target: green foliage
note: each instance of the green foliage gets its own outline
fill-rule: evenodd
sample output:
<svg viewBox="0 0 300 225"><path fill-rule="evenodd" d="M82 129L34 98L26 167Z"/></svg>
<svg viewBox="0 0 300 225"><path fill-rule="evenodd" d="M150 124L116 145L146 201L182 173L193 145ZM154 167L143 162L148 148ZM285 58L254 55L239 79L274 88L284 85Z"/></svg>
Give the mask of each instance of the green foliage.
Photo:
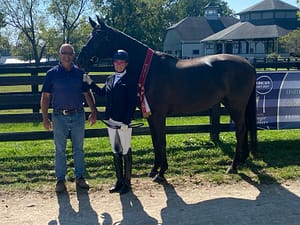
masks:
<svg viewBox="0 0 300 225"><path fill-rule="evenodd" d="M275 59L279 57L280 57L280 55L276 53L271 53L267 55L267 58L270 59Z"/></svg>
<svg viewBox="0 0 300 225"><path fill-rule="evenodd" d="M92 28L89 23L85 22L89 19L83 16L80 21L79 26L73 32L70 38L70 42L71 42L74 48L76 53L79 53L83 45L87 44L85 43L87 42L92 30Z"/></svg>
<svg viewBox="0 0 300 225"><path fill-rule="evenodd" d="M27 42L31 47L33 59L37 62L35 63L38 64L42 56L45 45L45 41L41 37L41 33L40 31L42 24L46 24L43 16L40 12L40 1L38 0L33 1L23 0L14 0L8 1L4 0L0 0L0 9L3 13L6 24L15 29L14 35L19 34L22 42L24 37Z"/></svg>
<svg viewBox="0 0 300 225"><path fill-rule="evenodd" d="M10 46L8 37L2 36L0 34L0 57L3 56L5 56L9 54L10 52Z"/></svg>
<svg viewBox="0 0 300 225"><path fill-rule="evenodd" d="M288 52L293 55L298 56L300 55L300 29L296 29L296 30L290 32L286 35L281 37L279 40L280 46Z"/></svg>
<svg viewBox="0 0 300 225"><path fill-rule="evenodd" d="M96 14L100 15L108 24L120 30L141 41L154 49L161 50L166 29L175 23L188 16L198 16L204 14L204 7L208 4L209 0L195 0L191 1L183 0L99 0L69 0L65 1L57 0L46 1L38 0L31 1L27 0L0 0L0 8L2 12L0 15L0 27L6 25L5 29L8 40L12 41L12 36L18 39L13 45L14 54L21 56L25 59L34 59L38 61L43 57L57 57L57 48L64 42L73 43L77 52L86 42L86 37L89 33L90 29L87 16L93 17ZM213 2L219 6L221 15L232 15L232 11L228 7L226 1L221 0L217 0ZM13 28L13 32L8 32L9 28ZM10 48L5 45L6 50ZM94 6L91 6L92 1Z"/></svg>
<svg viewBox="0 0 300 225"><path fill-rule="evenodd" d="M51 0L48 10L49 10L49 12L57 23L57 27L62 33L62 38L61 43L70 43L72 38L73 32L79 27L80 23L80 19L85 9L88 5L89 0L63 0L65 1L57 0Z"/></svg>
<svg viewBox="0 0 300 225"><path fill-rule="evenodd" d="M218 0L213 1L207 0L177 0L179 1L174 1L174 3L172 6L171 11L176 13L177 17L177 21L178 21L188 16L203 16L205 11L205 7L210 3L213 3L214 5L219 7L219 11L221 15L225 16L226 15L231 15L234 13L228 7L228 5L226 1Z"/></svg>
<svg viewBox="0 0 300 225"><path fill-rule="evenodd" d="M3 13L1 11L0 14L0 28L2 28L6 26L6 23L4 18L5 18Z"/></svg>
<svg viewBox="0 0 300 225"><path fill-rule="evenodd" d="M204 15L204 7L208 4L209 0L194 0L192 1L182 0L173 1L167 0L101 0L99 1L94 1L94 3L99 12L101 17L110 25L118 29L139 40L153 48L158 50L162 50L163 39L167 28L177 22L188 16L200 16ZM228 7L225 1L218 0L214 2L221 8L220 13L223 15L228 15L233 13Z"/></svg>
<svg viewBox="0 0 300 225"><path fill-rule="evenodd" d="M48 28L50 29L43 29L42 31L42 35L47 44L46 47L44 56L47 58L57 58L58 60L58 52L63 40L62 33L57 30L58 29L52 28Z"/></svg>

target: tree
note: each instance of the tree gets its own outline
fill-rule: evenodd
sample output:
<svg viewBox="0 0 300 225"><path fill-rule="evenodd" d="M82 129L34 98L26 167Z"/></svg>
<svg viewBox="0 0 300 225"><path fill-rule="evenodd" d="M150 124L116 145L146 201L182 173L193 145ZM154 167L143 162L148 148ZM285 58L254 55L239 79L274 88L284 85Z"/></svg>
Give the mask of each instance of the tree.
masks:
<svg viewBox="0 0 300 225"><path fill-rule="evenodd" d="M38 65L42 56L46 46L46 42L41 38L40 28L43 24L43 16L39 13L40 5L39 0L9 0L11 1L4 0L0 0L0 8L5 17L5 23L13 28L15 28L24 35L30 44L32 48L33 58L36 64Z"/></svg>
<svg viewBox="0 0 300 225"><path fill-rule="evenodd" d="M47 43L46 48L44 52L44 56L48 59L53 58L58 58L58 51L61 45L62 41L62 33L58 31L55 27L51 27L49 28L45 28L41 29L42 33L41 34L45 41L46 39L47 41Z"/></svg>
<svg viewBox="0 0 300 225"><path fill-rule="evenodd" d="M99 0L93 2L100 13L101 12L100 16L104 19L105 22L114 27L139 40L153 48L157 49L161 48L162 40L165 30L168 25L167 15L166 11L169 10L166 6L169 1L167 0Z"/></svg>
<svg viewBox="0 0 300 225"><path fill-rule="evenodd" d="M81 18L81 23L80 21L79 25L76 30L74 30L72 37L72 44L74 48L76 53L80 53L79 52L84 44L85 45L89 38L92 31L92 28L89 23L87 23L88 19L85 16Z"/></svg>
<svg viewBox="0 0 300 225"><path fill-rule="evenodd" d="M155 49L162 49L162 42L167 28L173 24L188 16L198 16L204 14L204 7L208 4L209 0L94 0L94 4L100 13L105 22L114 27L141 41ZM229 15L233 12L228 8L227 3L221 0L215 0L215 3L220 7L221 15Z"/></svg>
<svg viewBox="0 0 300 225"><path fill-rule="evenodd" d="M279 42L281 47L285 49L286 51L292 55L299 57L300 55L300 30L299 28L295 30L290 32L286 35L279 38Z"/></svg>
<svg viewBox="0 0 300 225"><path fill-rule="evenodd" d="M0 13L0 28L2 28L6 26L5 19L4 20L4 15L1 11Z"/></svg>
<svg viewBox="0 0 300 225"><path fill-rule="evenodd" d="M172 5L172 11L176 12L177 18L178 16L177 21L178 21L188 16L203 16L205 11L205 6L209 5L208 4L213 2L214 4L215 5L219 7L219 13L224 16L225 15L233 15L233 11L228 8L228 3L222 0L213 0L215 1L207 0L176 0Z"/></svg>
<svg viewBox="0 0 300 225"><path fill-rule="evenodd" d="M10 46L8 38L1 35L0 38L0 56L4 56L8 55L10 50ZM2 28L6 26L4 18L4 16L1 12L0 15L0 28Z"/></svg>
<svg viewBox="0 0 300 225"><path fill-rule="evenodd" d="M49 7L49 11L56 21L58 26L59 30L62 30L62 39L63 37L62 43L68 43L72 42L72 34L75 30L80 24L80 18L81 16L84 12L88 4L89 0L51 0L51 3Z"/></svg>
<svg viewBox="0 0 300 225"><path fill-rule="evenodd" d="M9 41L7 37L2 37L1 35L0 40L0 56L5 56L9 55L10 49L11 51L11 45L10 47Z"/></svg>
<svg viewBox="0 0 300 225"><path fill-rule="evenodd" d="M290 32L286 35L279 38L279 41L280 47L287 51L290 55L296 56L299 57L300 55L300 30L299 28L295 30ZM298 17L298 21L300 18L300 11L298 11L297 13ZM297 4L299 5L300 4L300 0L297 0Z"/></svg>
<svg viewBox="0 0 300 225"><path fill-rule="evenodd" d="M172 13L170 6L169 8L170 1L162 0L158 0L154 1L148 0L147 2L146 0L147 7L142 7L142 10L140 18L141 27L143 28L144 36L144 41L155 48L161 50L163 46L163 41L166 30L171 24L171 18L170 20Z"/></svg>

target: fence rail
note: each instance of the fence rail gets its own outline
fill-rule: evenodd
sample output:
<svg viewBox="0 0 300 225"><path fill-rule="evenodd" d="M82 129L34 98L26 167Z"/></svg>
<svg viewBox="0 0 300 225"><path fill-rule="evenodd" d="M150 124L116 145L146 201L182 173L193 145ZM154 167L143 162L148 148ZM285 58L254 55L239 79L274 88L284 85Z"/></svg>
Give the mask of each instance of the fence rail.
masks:
<svg viewBox="0 0 300 225"><path fill-rule="evenodd" d="M8 123L31 122L36 123L42 121L42 115L40 111L40 89L43 82L45 72L51 67L44 67L34 68L36 67L12 68L6 67L4 68L0 68L0 87L11 86L28 86L30 90L24 91L9 92L5 91L0 91L0 123ZM187 116L210 116L210 124L196 125L190 125L168 126L166 131L168 134L191 133L210 133L212 139L218 139L220 132L232 130L229 124L220 124L220 115L228 115L225 109L219 105L217 105L208 111L191 114L169 115L170 117ZM44 140L53 139L52 132L46 131L36 131L18 132L0 132L0 142L9 141ZM104 83L108 75L96 75L96 72L105 72L112 71L112 67L98 67L93 70L91 74L92 79L97 83ZM87 128L85 132L85 137L89 138L96 137L107 136L107 132L105 128L101 129ZM133 135L150 135L149 127L145 126L133 130ZM105 103L105 98L96 96L96 107L103 107ZM135 118L141 118L141 112L137 110L135 114ZM98 118L103 118L104 112L99 110L98 114ZM21 109L20 113L14 112Z"/></svg>
<svg viewBox="0 0 300 225"><path fill-rule="evenodd" d="M300 58L296 57L257 57L250 60L249 60L253 65L256 68L262 68L264 69L269 68L273 68L276 70L280 69L278 68L283 68L288 70L292 69L296 69L299 70L300 68Z"/></svg>

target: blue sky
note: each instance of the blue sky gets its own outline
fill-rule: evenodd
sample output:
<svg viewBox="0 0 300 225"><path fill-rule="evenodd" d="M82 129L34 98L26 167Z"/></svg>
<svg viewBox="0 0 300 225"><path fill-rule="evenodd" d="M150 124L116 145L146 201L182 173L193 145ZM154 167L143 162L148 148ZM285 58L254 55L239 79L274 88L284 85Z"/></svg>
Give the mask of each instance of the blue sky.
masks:
<svg viewBox="0 0 300 225"><path fill-rule="evenodd" d="M245 9L258 3L262 1L263 0L224 0L229 4L227 5L237 13ZM298 6L296 0L282 0L282 1L295 6Z"/></svg>

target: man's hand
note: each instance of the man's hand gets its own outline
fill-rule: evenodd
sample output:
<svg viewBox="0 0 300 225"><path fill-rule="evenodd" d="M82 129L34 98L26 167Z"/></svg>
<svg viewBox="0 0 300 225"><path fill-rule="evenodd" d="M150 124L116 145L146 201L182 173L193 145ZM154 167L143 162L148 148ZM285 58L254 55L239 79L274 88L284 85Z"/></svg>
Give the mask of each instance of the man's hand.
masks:
<svg viewBox="0 0 300 225"><path fill-rule="evenodd" d="M88 119L90 127L91 126L92 126L96 123L97 115L97 111L91 111L91 112Z"/></svg>
<svg viewBox="0 0 300 225"><path fill-rule="evenodd" d="M93 81L88 74L84 74L83 77L83 82L85 82L89 84L90 85L91 85Z"/></svg>
<svg viewBox="0 0 300 225"><path fill-rule="evenodd" d="M51 131L52 131L52 123L49 118L43 118L43 125L46 130Z"/></svg>

